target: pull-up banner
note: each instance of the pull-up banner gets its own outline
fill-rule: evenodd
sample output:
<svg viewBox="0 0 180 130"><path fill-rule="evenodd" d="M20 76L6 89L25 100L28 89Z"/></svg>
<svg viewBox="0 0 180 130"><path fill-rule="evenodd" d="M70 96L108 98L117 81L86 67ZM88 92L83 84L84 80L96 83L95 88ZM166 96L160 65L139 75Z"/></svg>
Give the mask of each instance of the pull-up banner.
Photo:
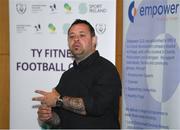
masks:
<svg viewBox="0 0 180 130"><path fill-rule="evenodd" d="M123 128L146 129L150 128L157 129L171 129L175 128L180 129L180 60L180 0L123 0L124 23L124 27L123 36L124 41L123 48L123 83L124 87L123 102Z"/></svg>
<svg viewBox="0 0 180 130"><path fill-rule="evenodd" d="M72 67L72 55L67 46L67 30L72 22L76 19L84 19L90 22L95 28L98 39L97 51L99 49L100 54L114 63L115 63L115 42L116 8L116 0L9 0L10 18L10 128L15 129L33 129L40 128L37 119L37 108L35 107L39 102L32 102L32 97L37 96L33 91L37 89L48 91L51 91L52 88L56 86L63 72Z"/></svg>

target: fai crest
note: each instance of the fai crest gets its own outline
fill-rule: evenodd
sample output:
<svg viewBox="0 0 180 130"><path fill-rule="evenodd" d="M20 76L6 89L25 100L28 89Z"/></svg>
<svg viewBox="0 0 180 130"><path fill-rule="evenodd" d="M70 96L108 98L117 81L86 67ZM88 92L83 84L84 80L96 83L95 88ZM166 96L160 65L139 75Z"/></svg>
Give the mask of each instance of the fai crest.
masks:
<svg viewBox="0 0 180 130"><path fill-rule="evenodd" d="M26 8L27 8L25 4L18 3L17 5L16 3L16 9L19 14L24 14L26 12Z"/></svg>
<svg viewBox="0 0 180 130"><path fill-rule="evenodd" d="M106 25L104 24L96 24L96 30L98 34L103 34L106 30Z"/></svg>

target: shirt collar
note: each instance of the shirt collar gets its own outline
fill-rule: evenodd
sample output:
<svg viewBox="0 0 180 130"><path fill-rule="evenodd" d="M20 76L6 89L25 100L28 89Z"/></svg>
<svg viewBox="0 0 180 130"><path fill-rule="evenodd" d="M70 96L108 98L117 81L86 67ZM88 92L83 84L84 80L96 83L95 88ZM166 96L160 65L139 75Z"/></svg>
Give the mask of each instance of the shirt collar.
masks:
<svg viewBox="0 0 180 130"><path fill-rule="evenodd" d="M84 68L89 66L100 56L98 51L97 50L85 59L83 60L78 64L74 61L73 64L74 67L77 68Z"/></svg>

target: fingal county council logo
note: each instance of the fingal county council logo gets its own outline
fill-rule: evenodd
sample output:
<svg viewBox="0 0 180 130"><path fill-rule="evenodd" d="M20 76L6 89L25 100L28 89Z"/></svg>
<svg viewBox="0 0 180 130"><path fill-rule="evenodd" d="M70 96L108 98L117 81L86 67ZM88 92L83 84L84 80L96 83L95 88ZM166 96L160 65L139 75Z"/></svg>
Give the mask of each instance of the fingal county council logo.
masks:
<svg viewBox="0 0 180 130"><path fill-rule="evenodd" d="M27 8L26 4L18 3L16 5L16 9L19 14L24 14L25 13Z"/></svg>
<svg viewBox="0 0 180 130"><path fill-rule="evenodd" d="M96 24L96 27L95 25L97 33L99 34L103 34L106 30L106 25L104 24Z"/></svg>
<svg viewBox="0 0 180 130"><path fill-rule="evenodd" d="M82 14L86 14L88 9L87 4L85 3L80 3L79 6L79 13Z"/></svg>
<svg viewBox="0 0 180 130"><path fill-rule="evenodd" d="M72 8L71 7L68 3L65 3L64 5L64 9L66 13L70 13Z"/></svg>
<svg viewBox="0 0 180 130"><path fill-rule="evenodd" d="M137 9L135 7L135 1L132 1L130 4L128 12L129 19L133 24L134 22L134 17L135 17L137 13Z"/></svg>

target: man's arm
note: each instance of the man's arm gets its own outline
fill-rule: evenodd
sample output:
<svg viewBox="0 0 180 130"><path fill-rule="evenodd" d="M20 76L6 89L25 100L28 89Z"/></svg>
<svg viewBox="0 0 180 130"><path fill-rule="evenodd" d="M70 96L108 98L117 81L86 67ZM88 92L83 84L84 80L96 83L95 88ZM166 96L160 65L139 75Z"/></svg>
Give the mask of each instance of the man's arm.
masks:
<svg viewBox="0 0 180 130"><path fill-rule="evenodd" d="M84 102L82 98L71 97L65 96L63 98L63 108L78 114L85 115L86 115L86 112Z"/></svg>
<svg viewBox="0 0 180 130"><path fill-rule="evenodd" d="M60 119L58 115L56 114L58 113L52 112L52 117L48 120L45 122L51 126L56 126L60 125Z"/></svg>
<svg viewBox="0 0 180 130"><path fill-rule="evenodd" d="M74 97L64 96L63 99L63 108L78 114L85 115L86 115L86 112L84 102L82 98ZM33 97L33 99L31 100L37 101L41 101L41 103L45 104L50 107L54 107L56 106L56 102L58 99L58 98L60 95L54 88L52 92L48 92L40 90L36 90L35 92L42 95L43 96L37 97Z"/></svg>

